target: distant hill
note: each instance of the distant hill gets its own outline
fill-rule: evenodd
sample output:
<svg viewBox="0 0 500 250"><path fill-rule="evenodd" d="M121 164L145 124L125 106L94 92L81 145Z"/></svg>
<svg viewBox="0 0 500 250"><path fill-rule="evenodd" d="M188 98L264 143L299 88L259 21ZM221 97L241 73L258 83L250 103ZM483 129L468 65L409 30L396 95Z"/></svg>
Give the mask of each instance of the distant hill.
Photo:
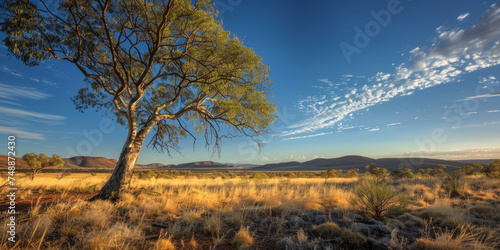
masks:
<svg viewBox="0 0 500 250"><path fill-rule="evenodd" d="M492 163L492 162L496 160L497 159L489 159L487 160L482 159L478 160L460 160L459 162L463 163L464 164L479 163L477 164L488 165Z"/></svg>
<svg viewBox="0 0 500 250"><path fill-rule="evenodd" d="M113 159L109 159L102 157L79 156L78 156L76 157L67 158L63 159L65 162L64 168L87 168L100 169L113 168L116 166L117 160Z"/></svg>
<svg viewBox="0 0 500 250"><path fill-rule="evenodd" d="M289 162L273 163L260 166L247 164L223 164L212 161L203 161L179 164L177 165L172 164L168 165L159 163L141 164L136 165L138 170L152 170L209 169L241 170L260 171L322 171L330 169L341 169L346 170L354 168L360 169L360 172L364 172L367 164L374 163L376 166L385 168L389 171L401 168L400 164L403 162L411 162L422 163L411 168L414 172L421 168L433 168L440 164L444 164L448 166L447 171L452 171L457 168L466 164L473 163L478 163L486 166L495 160L462 160L458 161L423 158L406 159L402 158L383 158L377 159L361 156L351 155L353 156L345 156L337 158L319 158L304 162L291 161ZM81 171L85 171L93 169L112 170L116 166L117 160L101 157L77 156L63 159L65 162L64 169L77 169ZM16 158L16 169L30 169L25 161L20 158ZM7 155L0 155L0 169L7 169Z"/></svg>
<svg viewBox="0 0 500 250"><path fill-rule="evenodd" d="M364 172L367 164L375 163L376 166L385 168L391 171L401 168L401 162L418 163L420 164L413 164L413 172L421 168L433 168L440 164L444 164L449 166L447 170L451 171L466 164L465 162L470 162L468 161L458 161L423 158L414 158L410 159L398 158L387 158L375 159L362 156L345 156L343 157L326 159L320 158L300 163L295 161L291 162L278 163L268 164L253 168L254 171L322 171L330 169L341 169L346 170L354 168L360 169L360 172ZM476 161L469 161L472 162L477 162L486 165L494 161L492 160L484 160L480 162Z"/></svg>
<svg viewBox="0 0 500 250"><path fill-rule="evenodd" d="M168 168L173 169L203 169L222 168L227 168L231 166L227 165L211 161L200 161L198 162L186 163L177 165L173 165L170 167Z"/></svg>
<svg viewBox="0 0 500 250"><path fill-rule="evenodd" d="M158 169L167 167L169 167L164 165L166 164L156 163L152 163L148 164L137 164L137 167L141 169Z"/></svg>
<svg viewBox="0 0 500 250"><path fill-rule="evenodd" d="M62 169L77 169L81 170L90 169L96 169L109 170L114 169L117 163L117 159L110 159L103 157L77 156L76 157L64 158L65 163ZM137 169L150 170L186 169L224 169L236 167L237 165L223 164L211 161L201 161L197 162L187 163L175 165L171 164L167 165L159 163L141 164L137 164ZM29 169L29 167L25 161L20 158L16 158L16 169ZM6 155L0 155L0 169L7 169L7 161L8 159Z"/></svg>
<svg viewBox="0 0 500 250"><path fill-rule="evenodd" d="M16 165L16 169L30 169L27 163L21 158L15 157ZM8 162L8 156L4 155L0 155L0 169L5 170L7 170Z"/></svg>

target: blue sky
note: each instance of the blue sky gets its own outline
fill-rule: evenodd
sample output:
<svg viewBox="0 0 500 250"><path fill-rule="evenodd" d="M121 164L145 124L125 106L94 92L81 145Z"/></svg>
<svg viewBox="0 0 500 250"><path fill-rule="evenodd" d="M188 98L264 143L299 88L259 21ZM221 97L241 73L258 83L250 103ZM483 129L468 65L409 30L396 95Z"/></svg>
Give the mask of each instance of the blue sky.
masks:
<svg viewBox="0 0 500 250"><path fill-rule="evenodd" d="M192 140L188 139L180 143L182 155L175 153L170 156L143 147L138 163L157 162L167 164L206 160L233 163L249 163L260 164L293 160L304 161L319 157L336 157L354 154L377 158L388 157L422 157L452 159L483 159L500 158L500 70L500 4L493 1L329 1L316 1L306 4L302 1L218 0L218 5L225 28L242 39L246 46L252 47L271 69L274 93L273 101L278 105L280 118L273 126L270 133L260 137L266 143L261 153L251 140L243 137L224 142L220 159L198 142L193 153ZM18 138L17 150L19 155L30 152L57 153L64 157L84 155L118 158L127 131L118 124L111 123L103 114L90 110L82 114L75 109L70 99L83 85L83 75L71 65L52 60L32 68L24 66L14 58L7 56L7 51L3 45L0 49L0 134L5 137L14 133Z"/></svg>

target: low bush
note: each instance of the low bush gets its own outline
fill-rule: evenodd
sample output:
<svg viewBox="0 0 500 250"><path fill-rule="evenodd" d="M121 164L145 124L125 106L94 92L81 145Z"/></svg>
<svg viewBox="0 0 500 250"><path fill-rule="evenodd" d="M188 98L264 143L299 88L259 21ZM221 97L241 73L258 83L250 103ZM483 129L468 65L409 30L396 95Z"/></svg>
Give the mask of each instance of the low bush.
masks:
<svg viewBox="0 0 500 250"><path fill-rule="evenodd" d="M325 238L332 237L337 237L341 235L342 231L337 224L331 222L327 222L317 226L316 230L320 236Z"/></svg>
<svg viewBox="0 0 500 250"><path fill-rule="evenodd" d="M402 213L406 208L408 203L407 200L407 196L397 191L391 186L384 182L380 182L376 180L366 180L356 186L353 197L349 201L353 208L359 212L377 219L381 219L388 215Z"/></svg>
<svg viewBox="0 0 500 250"><path fill-rule="evenodd" d="M264 173L256 173L250 178L253 179L269 179L269 176Z"/></svg>
<svg viewBox="0 0 500 250"><path fill-rule="evenodd" d="M350 230L347 229L342 232L341 237L344 244L352 248L353 247L359 248L365 244L367 240L366 239L366 238L359 233L358 232L354 232Z"/></svg>

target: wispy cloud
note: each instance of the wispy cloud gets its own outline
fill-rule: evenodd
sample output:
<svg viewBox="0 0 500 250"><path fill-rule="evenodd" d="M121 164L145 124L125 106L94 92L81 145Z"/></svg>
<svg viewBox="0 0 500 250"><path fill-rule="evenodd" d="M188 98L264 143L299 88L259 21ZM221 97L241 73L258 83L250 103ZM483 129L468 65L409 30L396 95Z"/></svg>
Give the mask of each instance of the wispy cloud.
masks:
<svg viewBox="0 0 500 250"><path fill-rule="evenodd" d="M1 65L0 67L0 71L7 73L20 78L28 79L35 82L41 82L47 85L53 86L57 84L56 83L48 80L41 80L33 77L27 76L25 76L19 72L15 70L11 69L4 65Z"/></svg>
<svg viewBox="0 0 500 250"><path fill-rule="evenodd" d="M30 139L44 140L45 138L43 134L30 132L24 131L25 130L9 127L0 126L0 133L5 134L14 135L17 137L23 138Z"/></svg>
<svg viewBox="0 0 500 250"><path fill-rule="evenodd" d="M0 107L0 114L4 114L10 116L14 116L26 119L35 118L46 120L58 121L66 119L65 118L65 117L57 115L53 115L49 114L34 112L18 109L2 107Z"/></svg>
<svg viewBox="0 0 500 250"><path fill-rule="evenodd" d="M320 136L334 133L332 132L328 132L326 133L319 133L310 135L294 137L291 137L283 139L284 140L292 140L308 138Z"/></svg>
<svg viewBox="0 0 500 250"><path fill-rule="evenodd" d="M462 14L459 16L457 18L458 21L462 21L469 16L469 13L466 13Z"/></svg>
<svg viewBox="0 0 500 250"><path fill-rule="evenodd" d="M54 82L46 80L42 80L43 83L50 86L54 86L57 84ZM37 78L36 80L38 80Z"/></svg>
<svg viewBox="0 0 500 250"><path fill-rule="evenodd" d="M17 86L13 86L7 85L0 83L0 98L12 100L16 100L22 98L37 100L42 100L47 98L51 96L52 95L47 94L31 88Z"/></svg>
<svg viewBox="0 0 500 250"><path fill-rule="evenodd" d="M488 94L474 96L468 97L467 98L460 100L456 100L459 101L469 100L473 99L482 98L499 97L500 96L500 92L497 92Z"/></svg>
<svg viewBox="0 0 500 250"><path fill-rule="evenodd" d="M345 78L366 78L366 76L358 76L350 74L345 74L340 77Z"/></svg>
<svg viewBox="0 0 500 250"><path fill-rule="evenodd" d="M23 77L23 75L16 71L11 69L4 65L3 65L1 66L0 67L0 71L19 77Z"/></svg>
<svg viewBox="0 0 500 250"><path fill-rule="evenodd" d="M30 132L26 131L26 129L21 127L29 127L34 123L40 123L50 125L58 125L62 124L65 117L57 115L35 112L19 108L21 106L22 100L28 99L35 100L44 100L50 97L51 95L44 93L32 88L17 86L12 86L0 83L0 103L7 105L5 106L0 106L0 124L5 125L0 127L0 133L5 134L13 134L21 138L42 140L46 139L42 133ZM3 127L7 125L12 127ZM12 106L18 106L15 108Z"/></svg>
<svg viewBox="0 0 500 250"><path fill-rule="evenodd" d="M318 81L329 84L333 84L333 82L328 79L318 79Z"/></svg>
<svg viewBox="0 0 500 250"><path fill-rule="evenodd" d="M489 9L477 23L467 29L455 29L446 31L441 28L430 47L418 47L411 51L412 56L408 62L398 65L392 73L379 72L374 76L365 80L363 87L357 87L345 88L345 93L341 94L331 89L322 90L321 95L309 97L300 103L309 117L305 120L289 126L281 135L286 137L333 127L352 113L389 101L395 97L410 95L416 91L442 84L455 81L463 74L500 64L500 3L492 5Z"/></svg>
<svg viewBox="0 0 500 250"><path fill-rule="evenodd" d="M367 130L373 132L375 131L379 131L381 129L377 128L374 128L372 129Z"/></svg>
<svg viewBox="0 0 500 250"><path fill-rule="evenodd" d="M500 110L490 110L486 112L490 113L495 113L500 112Z"/></svg>
<svg viewBox="0 0 500 250"><path fill-rule="evenodd" d="M388 126L396 126L401 124L401 122L395 122L397 123L391 123L384 126L390 127Z"/></svg>

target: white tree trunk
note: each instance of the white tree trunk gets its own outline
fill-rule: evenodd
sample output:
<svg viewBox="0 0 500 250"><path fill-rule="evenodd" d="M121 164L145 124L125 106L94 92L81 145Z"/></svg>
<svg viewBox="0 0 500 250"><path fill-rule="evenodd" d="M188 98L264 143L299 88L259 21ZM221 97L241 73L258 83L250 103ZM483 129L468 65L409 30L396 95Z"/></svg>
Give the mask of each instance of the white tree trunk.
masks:
<svg viewBox="0 0 500 250"><path fill-rule="evenodd" d="M116 166L113 173L110 178L100 191L92 200L101 199L105 200L118 198L120 194L124 192L129 188L132 177L134 170L143 142L143 137L139 141L138 138L132 139L130 134L126 141L119 158Z"/></svg>

